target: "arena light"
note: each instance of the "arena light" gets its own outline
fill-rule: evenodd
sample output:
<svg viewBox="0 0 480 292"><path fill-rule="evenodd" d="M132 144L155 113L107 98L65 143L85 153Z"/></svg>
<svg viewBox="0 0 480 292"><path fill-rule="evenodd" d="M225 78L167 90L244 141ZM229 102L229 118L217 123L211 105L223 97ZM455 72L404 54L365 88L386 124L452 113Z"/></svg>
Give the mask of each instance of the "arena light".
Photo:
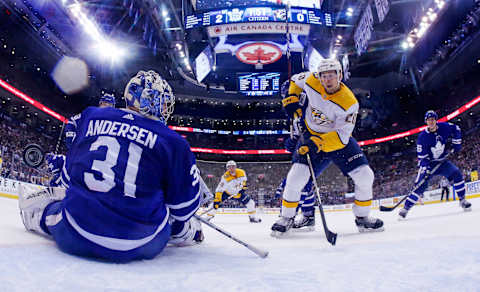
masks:
<svg viewBox="0 0 480 292"><path fill-rule="evenodd" d="M4 80L0 79L0 87L2 87L6 90L11 93L35 107L62 122L65 123L68 121L65 117L57 113L29 96L17 89L6 82Z"/></svg>
<svg viewBox="0 0 480 292"><path fill-rule="evenodd" d="M435 0L434 6L429 8L424 15L420 18L421 20L417 27L408 33L406 40L401 43L401 47L405 50L409 48L414 48L416 44L426 33L438 16L442 11L445 6L446 1L442 0Z"/></svg>

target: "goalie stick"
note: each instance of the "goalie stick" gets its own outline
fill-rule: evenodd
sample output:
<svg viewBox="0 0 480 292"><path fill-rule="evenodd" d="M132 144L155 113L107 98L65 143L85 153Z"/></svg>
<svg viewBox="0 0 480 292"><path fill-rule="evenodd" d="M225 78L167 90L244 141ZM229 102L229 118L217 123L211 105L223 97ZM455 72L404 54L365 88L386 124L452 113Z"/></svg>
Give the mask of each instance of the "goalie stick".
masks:
<svg viewBox="0 0 480 292"><path fill-rule="evenodd" d="M226 231L212 223L207 220L199 215L194 215L194 217L204 224L219 232L227 237L240 244L247 248L262 258L264 258L268 256L268 251L265 251L245 242ZM202 177L199 174L200 188L201 191L207 198L212 196L212 194L208 187L205 183Z"/></svg>
<svg viewBox="0 0 480 292"><path fill-rule="evenodd" d="M248 249L253 252L260 257L263 258L267 257L269 253L268 251L265 251L252 245L247 243L226 231L225 230L210 222L206 219L198 215L194 215L196 219L197 219L206 225L217 231L227 237L240 244Z"/></svg>
<svg viewBox="0 0 480 292"><path fill-rule="evenodd" d="M424 177L420 182L415 185L411 191L406 194L400 201L393 206L389 207L381 205L380 204L379 210L383 212L388 212L392 211L402 204L408 197L409 195L419 189L422 184L428 179L429 179L432 174L437 171L440 166L443 165L444 162L452 152L448 152L450 153L447 153L444 160L433 168L431 172Z"/></svg>

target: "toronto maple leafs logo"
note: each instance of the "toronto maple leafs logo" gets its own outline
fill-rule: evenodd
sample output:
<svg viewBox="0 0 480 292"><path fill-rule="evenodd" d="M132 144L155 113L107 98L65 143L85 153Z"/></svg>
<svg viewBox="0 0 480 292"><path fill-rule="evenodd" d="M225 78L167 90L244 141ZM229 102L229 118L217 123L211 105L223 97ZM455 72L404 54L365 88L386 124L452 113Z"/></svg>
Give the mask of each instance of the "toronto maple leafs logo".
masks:
<svg viewBox="0 0 480 292"><path fill-rule="evenodd" d="M437 135L436 138L436 143L434 147L431 147L431 151L434 159L438 159L443 153L445 148L445 144L442 141L441 137Z"/></svg>

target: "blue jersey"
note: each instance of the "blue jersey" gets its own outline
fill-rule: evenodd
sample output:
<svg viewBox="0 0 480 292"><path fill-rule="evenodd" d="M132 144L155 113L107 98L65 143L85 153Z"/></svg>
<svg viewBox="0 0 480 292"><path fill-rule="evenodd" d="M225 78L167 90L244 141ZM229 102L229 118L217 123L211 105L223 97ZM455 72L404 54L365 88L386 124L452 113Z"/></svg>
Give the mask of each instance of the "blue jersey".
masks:
<svg viewBox="0 0 480 292"><path fill-rule="evenodd" d="M422 167L430 165L430 162L435 161L440 161L444 160L447 153L446 145L448 144L450 139L454 151L457 152L461 149L461 132L459 127L451 123L445 123L437 123L438 129L434 132L430 132L427 128L423 131L420 134L417 141L417 154L419 161L419 165Z"/></svg>
<svg viewBox="0 0 480 292"><path fill-rule="evenodd" d="M48 170L52 173L52 177L49 183L50 187L67 187L68 185L68 175L66 174L65 163L66 158L64 155L60 155L52 154L54 155L49 155L47 159L48 165Z"/></svg>
<svg viewBox="0 0 480 292"><path fill-rule="evenodd" d="M74 133L67 156L66 167L70 179L70 183L63 201L66 219L77 232L89 240L106 247L130 249L148 242L166 226L169 218L182 222L189 220L198 208L200 203L199 184L199 171L195 164L195 159L186 140L160 122L144 117L133 111L122 109L89 107L74 119L69 130Z"/></svg>

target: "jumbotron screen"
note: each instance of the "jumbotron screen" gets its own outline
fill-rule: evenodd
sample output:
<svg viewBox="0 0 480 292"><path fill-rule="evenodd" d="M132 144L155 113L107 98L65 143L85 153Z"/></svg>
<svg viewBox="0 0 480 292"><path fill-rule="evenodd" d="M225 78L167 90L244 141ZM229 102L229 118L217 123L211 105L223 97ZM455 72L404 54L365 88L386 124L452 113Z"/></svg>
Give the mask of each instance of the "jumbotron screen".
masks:
<svg viewBox="0 0 480 292"><path fill-rule="evenodd" d="M250 96L270 96L275 94L279 91L280 85L280 73L238 73L238 87L240 92L245 95Z"/></svg>
<svg viewBox="0 0 480 292"><path fill-rule="evenodd" d="M209 10L214 9L244 6L261 5L285 5L287 1L285 0L192 0L192 2L196 8L196 10ZM323 0L289 0L291 6L303 7L320 9Z"/></svg>

